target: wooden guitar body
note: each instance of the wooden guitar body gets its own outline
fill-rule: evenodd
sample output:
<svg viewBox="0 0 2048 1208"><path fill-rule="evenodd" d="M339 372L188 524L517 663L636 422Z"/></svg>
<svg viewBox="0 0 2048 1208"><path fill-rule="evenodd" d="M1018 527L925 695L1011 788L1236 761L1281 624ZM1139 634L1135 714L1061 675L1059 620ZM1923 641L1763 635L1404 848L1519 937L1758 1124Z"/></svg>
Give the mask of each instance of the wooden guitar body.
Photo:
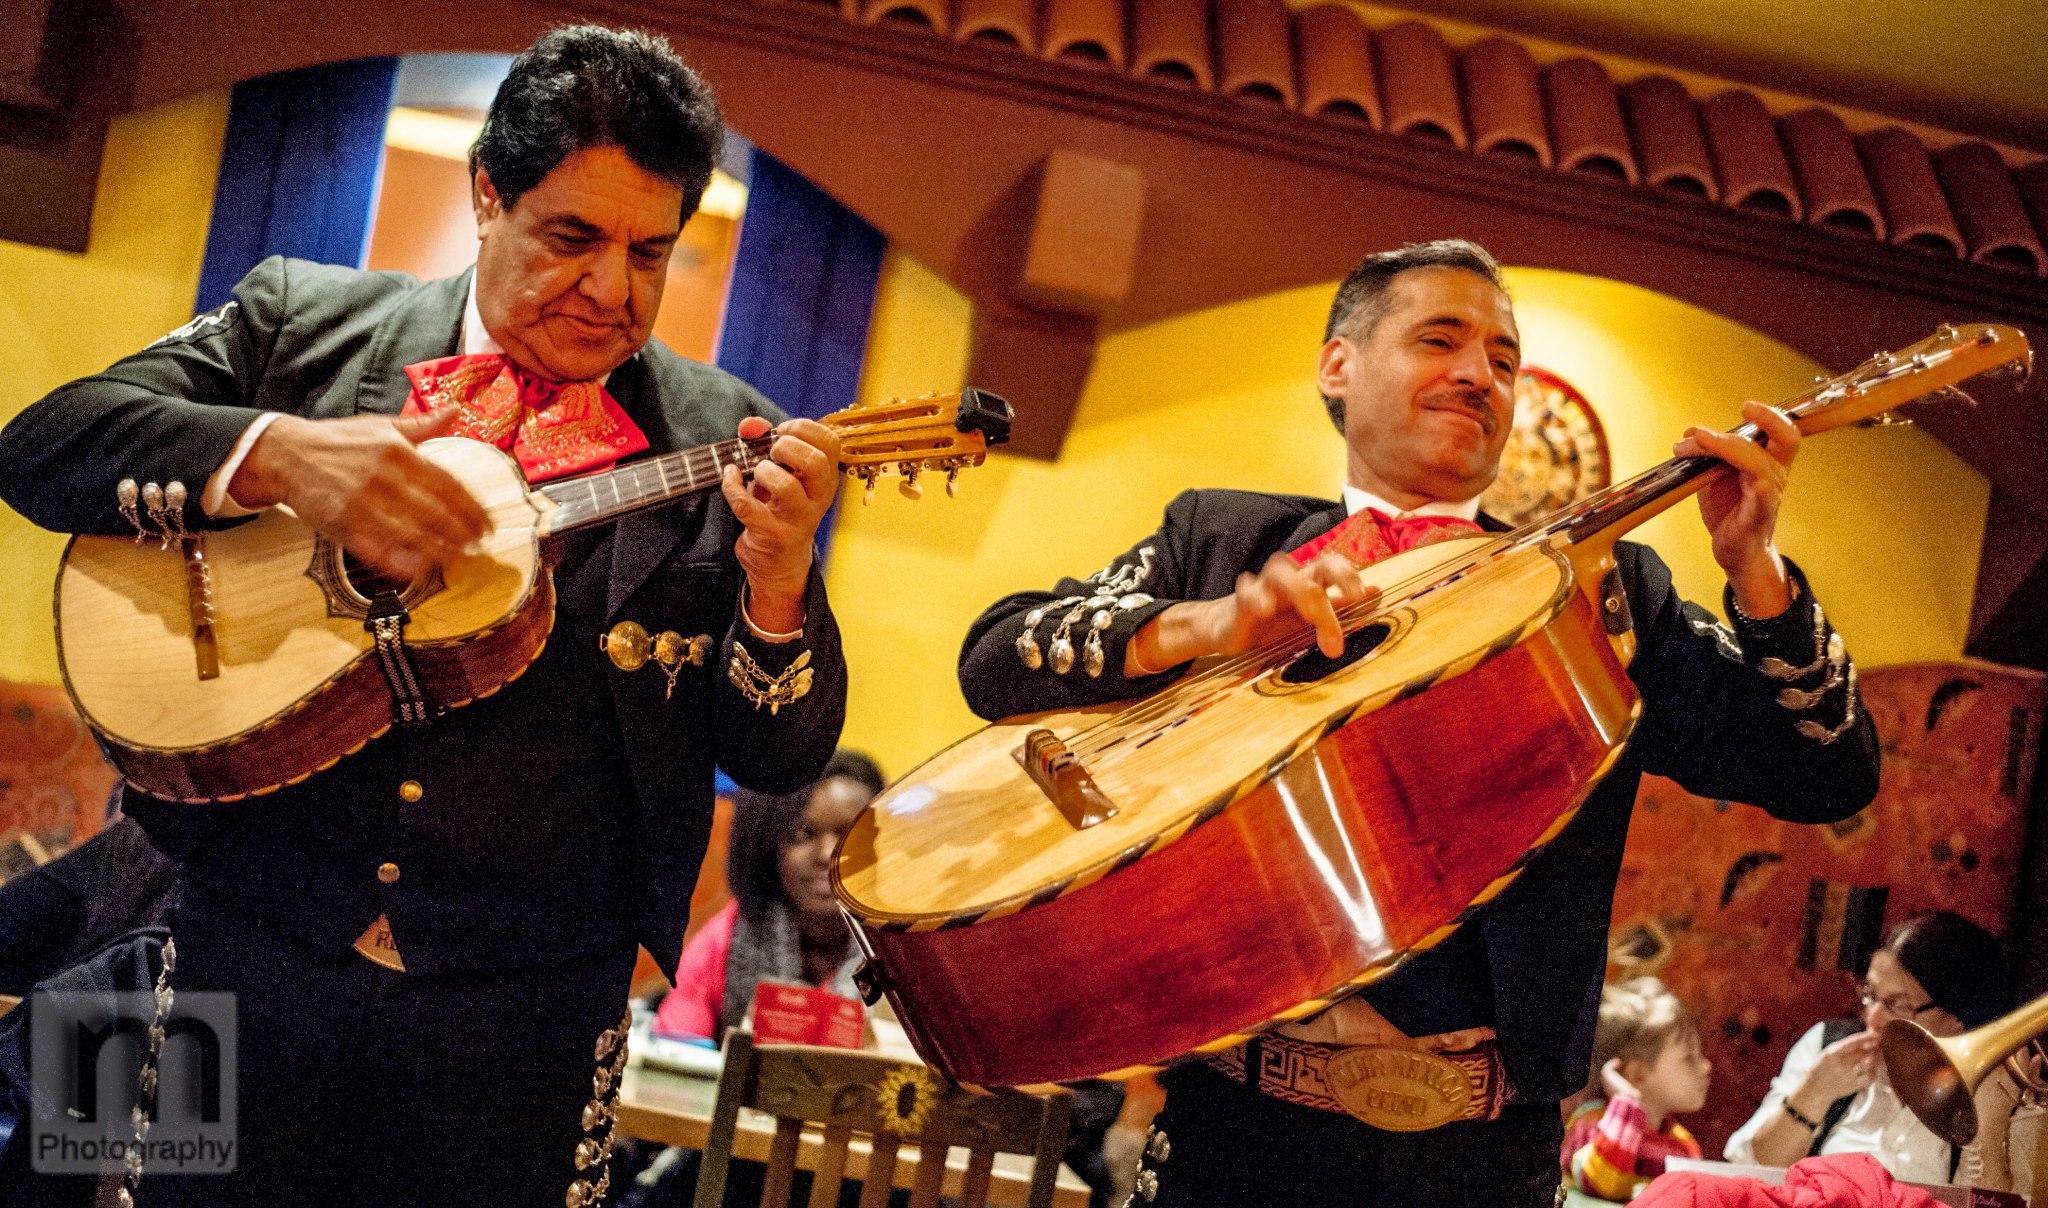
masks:
<svg viewBox="0 0 2048 1208"><path fill-rule="evenodd" d="M55 597L58 645L65 683L126 779L154 795L185 801L229 800L299 781L359 748L393 725L392 698L363 623L370 607L338 549L285 509L201 537L219 674L202 679L195 651L195 586L182 544L79 535L66 550ZM421 445L423 454L453 474L483 503L495 526L480 549L403 591L407 643L427 699L452 708L493 692L537 658L553 622L553 585L538 539L545 500L530 494L515 461L476 440L438 439Z"/></svg>
<svg viewBox="0 0 2048 1208"><path fill-rule="evenodd" d="M1691 494L1726 466L1707 457L1676 457L1508 534L1443 542L1378 561L1361 572L1380 597L1340 611L1347 657L1333 661L1287 638L1217 663L1136 702L1008 720L957 743L878 797L844 839L834 873L839 899L870 962L864 980L888 993L919 1051L955 1079L985 1085L1022 1085L1139 1072L1316 1012L1446 938L1566 825L1621 751L1640 709L1626 670L1635 643L1612 552L1620 535ZM1924 397L1962 397L1953 384L1992 370L2025 375L2032 357L2024 334L2008 326L1957 325L1814 386L1784 407L1804 435L1871 419ZM1732 435L1758 441L1757 425L1742 424Z"/></svg>
<svg viewBox="0 0 2048 1208"><path fill-rule="evenodd" d="M465 439L427 440L421 454L453 475L484 506L493 527L476 549L411 583L386 582L280 506L236 527L200 534L172 530L144 540L80 535L67 546L56 589L57 645L65 683L79 709L129 781L157 796L192 802L233 800L306 779L390 729L397 710L415 719L489 695L523 672L540 653L554 621L551 537L717 490L725 473L736 468L746 477L769 455L775 436L770 432L670 452L530 488L516 461L491 445ZM1007 438L1012 412L1003 398L967 390L856 406L818 419L840 436L840 469L872 486L884 474L901 474L904 493L916 497L920 475L943 476L950 495L958 475ZM385 632L385 649L365 625L376 613Z"/></svg>
<svg viewBox="0 0 2048 1208"><path fill-rule="evenodd" d="M839 893L915 1045L955 1079L979 1085L1023 1085L1142 1072L1318 1010L1448 936L1465 914L1505 888L1528 855L1562 828L1626 741L1638 707L1613 638L1571 564L1557 552L1537 548L1491 563L1390 613L1369 655L1306 686L1286 684L1287 669L1203 684L1201 667L1135 716L1153 720L1104 749L1089 728L1128 706L1011 719L961 742L880 796L847 837L838 862ZM1041 727L1071 741L1117 814L1077 830L1019 770L1013 751ZM1416 549L1366 569L1367 579L1390 590L1485 543L1471 538Z"/></svg>

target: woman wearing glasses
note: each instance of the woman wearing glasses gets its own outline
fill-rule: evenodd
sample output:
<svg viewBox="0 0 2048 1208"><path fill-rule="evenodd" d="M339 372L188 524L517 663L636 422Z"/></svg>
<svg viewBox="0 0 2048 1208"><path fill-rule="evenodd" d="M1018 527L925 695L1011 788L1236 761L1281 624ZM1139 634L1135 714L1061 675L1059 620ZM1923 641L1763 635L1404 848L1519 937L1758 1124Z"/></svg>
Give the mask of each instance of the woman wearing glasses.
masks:
<svg viewBox="0 0 2048 1208"><path fill-rule="evenodd" d="M1938 1037L1955 1035L1998 1017L2004 1006L2005 963L1998 941L1975 923L1950 912L1931 912L1900 922L1872 957L1860 988L1862 1018L1829 1020L1810 1028L1794 1045L1757 1112L1729 1138L1723 1153L1727 1160L1782 1167L1813 1154L1870 1153L1898 1179L1937 1184L1966 1181L1979 1174L1980 1155L1970 1154L1969 1168L1959 1170L1966 1156L1925 1128L1895 1094L1886 1077L1878 1041L1883 1026L1892 1019L1912 1020Z"/></svg>

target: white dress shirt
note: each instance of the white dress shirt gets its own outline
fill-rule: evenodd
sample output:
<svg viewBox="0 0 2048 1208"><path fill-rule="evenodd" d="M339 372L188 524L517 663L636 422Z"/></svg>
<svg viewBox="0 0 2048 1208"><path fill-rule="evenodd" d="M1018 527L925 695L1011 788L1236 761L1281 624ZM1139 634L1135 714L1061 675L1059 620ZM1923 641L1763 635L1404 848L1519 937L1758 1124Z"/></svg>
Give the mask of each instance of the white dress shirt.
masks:
<svg viewBox="0 0 2048 1208"><path fill-rule="evenodd" d="M1876 1079L1853 1099L1847 1111L1823 1141L1820 1154L1863 1153L1874 1156L1896 1179L1942 1185L1950 1182L1951 1146L1927 1129L1897 1097L1880 1063ZM1761 1128L1782 1111L1782 1106L1817 1063L1822 1049L1822 1025L1816 1024L1796 1042L1755 1114L1727 1140L1723 1156L1730 1162L1755 1163L1754 1138Z"/></svg>

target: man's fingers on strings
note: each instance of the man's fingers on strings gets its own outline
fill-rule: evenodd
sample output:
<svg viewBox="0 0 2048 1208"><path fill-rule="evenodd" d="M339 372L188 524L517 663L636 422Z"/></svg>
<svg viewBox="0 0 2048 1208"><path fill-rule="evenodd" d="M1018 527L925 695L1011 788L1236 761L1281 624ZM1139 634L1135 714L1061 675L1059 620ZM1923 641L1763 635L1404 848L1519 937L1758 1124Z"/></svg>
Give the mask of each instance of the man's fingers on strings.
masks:
<svg viewBox="0 0 2048 1208"><path fill-rule="evenodd" d="M743 526L751 527L759 523L768 516L766 506L751 494L749 485L736 466L726 466L721 477L721 492L735 516Z"/></svg>
<svg viewBox="0 0 2048 1208"><path fill-rule="evenodd" d="M1342 627L1324 584L1308 574L1301 574L1289 583L1289 598L1297 613L1315 628L1318 646L1325 655L1334 658L1342 653L1344 640Z"/></svg>
<svg viewBox="0 0 2048 1208"><path fill-rule="evenodd" d="M1782 409L1753 401L1745 404L1742 412L1745 418L1759 427L1766 439L1765 448L1775 460L1784 465L1791 465L1803 437L1796 425Z"/></svg>
<svg viewBox="0 0 2048 1208"><path fill-rule="evenodd" d="M754 496L775 516L784 517L796 510L797 500L805 497L804 484L786 468L772 461L758 463L754 469Z"/></svg>
<svg viewBox="0 0 2048 1208"><path fill-rule="evenodd" d="M1783 464L1761 447L1746 439L1703 429L1688 429L1686 437L1673 450L1679 456L1713 456L1746 476L1776 482L1784 469Z"/></svg>

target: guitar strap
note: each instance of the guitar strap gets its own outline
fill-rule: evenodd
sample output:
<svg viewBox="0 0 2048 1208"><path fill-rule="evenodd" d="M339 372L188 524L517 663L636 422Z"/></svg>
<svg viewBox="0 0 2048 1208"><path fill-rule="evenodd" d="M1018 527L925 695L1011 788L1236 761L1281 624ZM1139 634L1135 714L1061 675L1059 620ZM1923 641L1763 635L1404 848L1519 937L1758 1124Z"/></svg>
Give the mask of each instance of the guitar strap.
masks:
<svg viewBox="0 0 2048 1208"><path fill-rule="evenodd" d="M363 627L372 635L378 662L392 695L394 720L407 729L420 729L430 724L443 710L425 696L404 638L404 627L409 620L409 613L394 591L380 591L373 599Z"/></svg>

